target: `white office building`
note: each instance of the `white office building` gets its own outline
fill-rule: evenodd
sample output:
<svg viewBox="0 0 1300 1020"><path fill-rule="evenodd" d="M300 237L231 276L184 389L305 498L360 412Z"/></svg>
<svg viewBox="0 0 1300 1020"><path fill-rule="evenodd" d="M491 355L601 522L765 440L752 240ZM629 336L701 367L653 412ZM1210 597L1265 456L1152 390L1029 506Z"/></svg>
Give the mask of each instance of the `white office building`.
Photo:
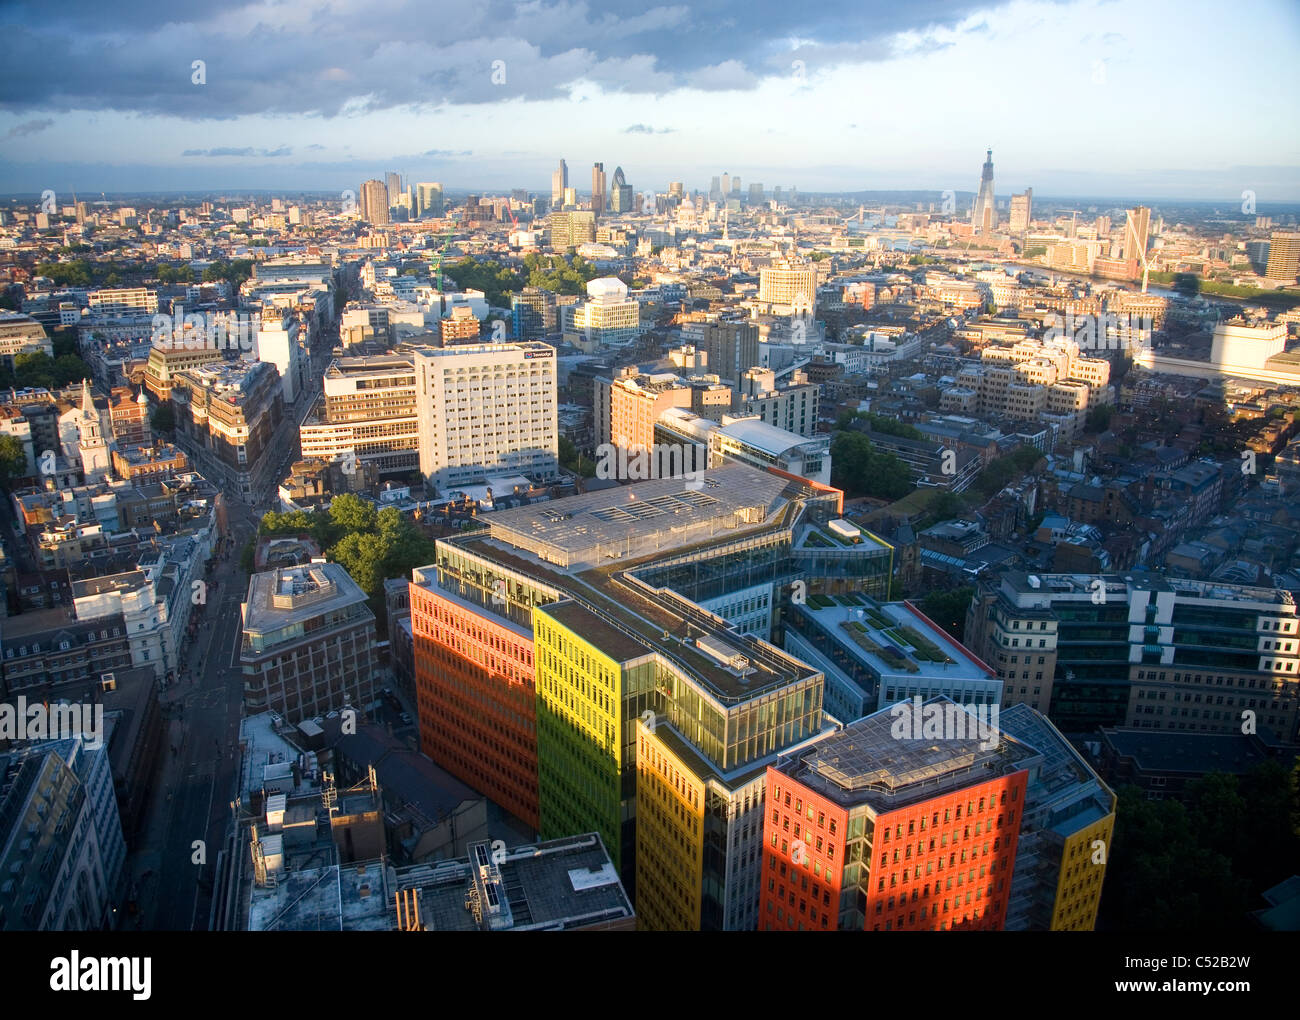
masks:
<svg viewBox="0 0 1300 1020"><path fill-rule="evenodd" d="M535 480L549 480L558 477L557 362L555 349L538 341L419 349L412 351L416 372L420 472L438 489L484 481L490 476L520 474Z"/></svg>
<svg viewBox="0 0 1300 1020"><path fill-rule="evenodd" d="M293 315L287 312L280 317L264 314L261 320L261 327L256 336L256 350L257 360L274 364L279 372L284 404L293 404L305 385L306 360L300 340L300 325Z"/></svg>

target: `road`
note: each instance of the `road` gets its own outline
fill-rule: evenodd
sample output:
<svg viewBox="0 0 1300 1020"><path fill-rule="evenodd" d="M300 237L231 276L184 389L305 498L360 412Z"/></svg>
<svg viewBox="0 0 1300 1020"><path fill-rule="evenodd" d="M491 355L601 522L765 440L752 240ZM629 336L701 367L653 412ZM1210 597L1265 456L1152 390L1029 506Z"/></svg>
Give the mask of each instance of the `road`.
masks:
<svg viewBox="0 0 1300 1020"><path fill-rule="evenodd" d="M132 861L142 928L153 930L206 930L217 854L228 832L238 759L238 735L242 704L242 682L237 660L242 627L239 607L245 593L246 579L238 565L239 552L254 530L249 508L229 503L229 521L234 542L208 578L208 603L193 610L200 613L196 640L180 653L182 679L162 696L172 723L155 780L148 819Z"/></svg>
<svg viewBox="0 0 1300 1020"><path fill-rule="evenodd" d="M238 565L241 551L255 532L260 514L271 506L277 484L299 453L296 427L276 469L275 484L264 489L258 508L249 507L238 495L226 494L227 521L232 541L220 554L208 580L207 603L194 609L198 615L196 638L178 652L180 680L159 695L167 717L168 734L154 778L146 822L127 862L132 877L131 898L137 902L137 926L147 930L207 930L218 855L229 832L239 758L238 738L242 707L242 679L238 661L242 627L240 608L248 581ZM312 351L308 387L293 412L298 422L318 393L337 338L337 325Z"/></svg>

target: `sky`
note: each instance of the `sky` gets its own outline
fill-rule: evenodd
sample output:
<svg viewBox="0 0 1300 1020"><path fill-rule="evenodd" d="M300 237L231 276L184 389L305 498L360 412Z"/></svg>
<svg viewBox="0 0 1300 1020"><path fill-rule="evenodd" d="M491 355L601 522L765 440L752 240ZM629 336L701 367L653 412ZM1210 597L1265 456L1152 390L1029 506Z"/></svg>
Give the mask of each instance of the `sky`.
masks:
<svg viewBox="0 0 1300 1020"><path fill-rule="evenodd" d="M1250 190L1259 204L1300 201L1300 61L1300 5L1293 0L1080 0L1073 2L930 0L829 0L812 6L781 0L711 0L691 5L643 1L354 0L175 3L169 0L8 2L0 10L0 193L272 189L344 192L388 171L458 189L497 193L516 186L549 195L550 174L562 156L578 191L590 190L591 163L622 167L633 189L706 189L713 174L807 191L976 190L986 148L992 148L999 196L1032 186L1037 194L1238 201Z"/></svg>

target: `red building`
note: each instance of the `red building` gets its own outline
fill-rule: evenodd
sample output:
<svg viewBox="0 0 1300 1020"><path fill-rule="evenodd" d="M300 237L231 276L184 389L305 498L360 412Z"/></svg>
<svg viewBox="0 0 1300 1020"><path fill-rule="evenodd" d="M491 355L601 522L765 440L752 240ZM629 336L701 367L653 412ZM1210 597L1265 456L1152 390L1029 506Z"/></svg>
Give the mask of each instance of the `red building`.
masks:
<svg viewBox="0 0 1300 1020"><path fill-rule="evenodd" d="M760 930L1001 930L1006 917L1028 774L1020 764L1036 752L995 730L976 732L975 717L942 696L925 703L947 711L948 733L912 739L910 727L900 727L900 705L862 719L768 767L765 812L765 867L760 889Z"/></svg>
<svg viewBox="0 0 1300 1020"><path fill-rule="evenodd" d="M504 619L484 613L472 603L440 588L410 583L411 622L414 641L415 682L421 750L442 767L537 830L539 825L535 682L532 633Z"/></svg>

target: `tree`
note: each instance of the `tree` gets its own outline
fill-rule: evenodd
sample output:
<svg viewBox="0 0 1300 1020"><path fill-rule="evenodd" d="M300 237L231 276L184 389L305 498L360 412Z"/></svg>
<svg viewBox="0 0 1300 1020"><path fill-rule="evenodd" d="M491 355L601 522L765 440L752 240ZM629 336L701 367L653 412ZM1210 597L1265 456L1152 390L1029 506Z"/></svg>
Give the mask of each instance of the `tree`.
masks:
<svg viewBox="0 0 1300 1020"><path fill-rule="evenodd" d="M1200 844L1187 809L1176 800L1148 801L1140 789L1128 785L1119 790L1113 846L1106 848L1108 862L1101 926L1126 930L1241 930L1248 903L1244 881L1234 876L1228 859Z"/></svg>
<svg viewBox="0 0 1300 1020"><path fill-rule="evenodd" d="M69 328L60 328L52 331L51 336L54 357L56 360L66 355L78 355L78 343L75 329Z"/></svg>
<svg viewBox="0 0 1300 1020"><path fill-rule="evenodd" d="M910 470L904 462L892 454L876 452L867 436L856 431L841 431L836 434L831 443L832 465L832 485L842 489L851 497L864 496L894 500L902 497L914 488Z"/></svg>
<svg viewBox="0 0 1300 1020"><path fill-rule="evenodd" d="M22 442L14 435L7 433L0 433L0 485L8 489L12 480L26 475L28 466L26 453Z"/></svg>
<svg viewBox="0 0 1300 1020"><path fill-rule="evenodd" d="M1115 408L1111 405L1098 405L1088 410L1085 426L1085 432L1094 434L1108 431Z"/></svg>
<svg viewBox="0 0 1300 1020"><path fill-rule="evenodd" d="M350 576L367 595L373 597L381 593L384 577L384 562L388 551L382 538L378 534L355 532L345 536L329 550L331 558L345 567Z"/></svg>
<svg viewBox="0 0 1300 1020"><path fill-rule="evenodd" d="M973 587L962 587L946 591L934 591L929 593L921 600L920 605L923 612L942 627L956 640L963 641L966 614L974 592Z"/></svg>
<svg viewBox="0 0 1300 1020"><path fill-rule="evenodd" d="M84 379L88 379L92 374L89 366L79 356L72 354L66 354L52 360L49 370L55 386L62 387Z"/></svg>
<svg viewBox="0 0 1300 1020"><path fill-rule="evenodd" d="M41 352L29 352L15 355L14 360L14 373L15 385L20 388L33 387L51 389L55 388L54 359Z"/></svg>
<svg viewBox="0 0 1300 1020"><path fill-rule="evenodd" d="M176 425L175 414L173 406L169 400L160 403L152 412L150 418L151 427L159 433L170 434L174 432Z"/></svg>
<svg viewBox="0 0 1300 1020"><path fill-rule="evenodd" d="M967 509L966 501L961 495L950 490L942 490L931 500L927 508L927 513L935 523L952 519L961 516Z"/></svg>
<svg viewBox="0 0 1300 1020"><path fill-rule="evenodd" d="M352 493L344 493L332 499L329 510L330 523L336 528L345 533L358 532L373 532L376 527L376 512L374 506Z"/></svg>

